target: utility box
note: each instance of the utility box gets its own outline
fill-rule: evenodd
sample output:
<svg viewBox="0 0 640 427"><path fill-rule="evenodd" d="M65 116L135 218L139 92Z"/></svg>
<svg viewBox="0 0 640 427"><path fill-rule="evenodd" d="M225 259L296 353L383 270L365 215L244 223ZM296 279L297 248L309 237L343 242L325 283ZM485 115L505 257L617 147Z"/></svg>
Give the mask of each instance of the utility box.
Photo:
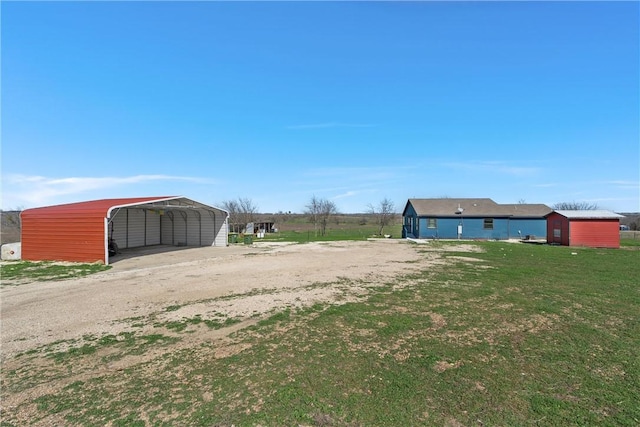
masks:
<svg viewBox="0 0 640 427"><path fill-rule="evenodd" d="M10 243L2 245L1 250L1 260L21 260L21 242L16 243Z"/></svg>

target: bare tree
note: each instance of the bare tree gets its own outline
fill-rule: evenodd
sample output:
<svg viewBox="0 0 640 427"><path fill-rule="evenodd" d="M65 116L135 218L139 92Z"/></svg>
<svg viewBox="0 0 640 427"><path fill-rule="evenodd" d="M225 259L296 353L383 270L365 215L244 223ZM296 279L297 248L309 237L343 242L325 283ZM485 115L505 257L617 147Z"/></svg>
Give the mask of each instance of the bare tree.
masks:
<svg viewBox="0 0 640 427"><path fill-rule="evenodd" d="M320 228L321 237L326 234L326 228L331 216L337 214L337 208L334 203L326 199L322 199L318 198L314 195L306 206L306 210L305 212L309 217L310 221L314 224L314 230L317 237L318 232L318 228Z"/></svg>
<svg viewBox="0 0 640 427"><path fill-rule="evenodd" d="M252 200L248 198L239 198L238 201L240 208L240 216L242 221L245 225L251 222L254 222L256 215L258 212L258 207L254 204Z"/></svg>
<svg viewBox="0 0 640 427"><path fill-rule="evenodd" d="M326 228L329 221L332 216L338 213L337 207L334 202L325 199L320 202L320 217L321 235L325 236L326 232Z"/></svg>
<svg viewBox="0 0 640 427"><path fill-rule="evenodd" d="M248 198L239 198L236 200L232 200L222 201L222 208L229 212L229 222L231 230L235 232L244 232L247 223L253 222L258 210L257 206L253 204L252 200Z"/></svg>
<svg viewBox="0 0 640 427"><path fill-rule="evenodd" d="M584 202L577 202L560 202L553 205L552 208L555 210L595 210L599 209L598 205L594 203Z"/></svg>
<svg viewBox="0 0 640 427"><path fill-rule="evenodd" d="M370 204L368 206L368 213L372 214L375 218L376 224L380 227L378 235L382 235L384 231L384 227L390 224L395 218L396 214L394 211L395 207L393 202L386 198L382 199L377 206Z"/></svg>
<svg viewBox="0 0 640 427"><path fill-rule="evenodd" d="M229 213L229 219L228 219L230 231L233 232L239 232L243 231L244 227L240 227L239 217L239 206L237 200L226 200L221 203L221 207Z"/></svg>

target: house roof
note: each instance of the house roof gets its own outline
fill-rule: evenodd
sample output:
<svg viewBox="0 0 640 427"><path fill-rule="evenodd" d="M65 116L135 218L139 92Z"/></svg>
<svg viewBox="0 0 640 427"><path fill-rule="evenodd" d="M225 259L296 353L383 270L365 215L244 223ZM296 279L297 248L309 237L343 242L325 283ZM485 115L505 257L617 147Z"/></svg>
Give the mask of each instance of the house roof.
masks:
<svg viewBox="0 0 640 427"><path fill-rule="evenodd" d="M488 198L440 198L436 199L409 199L407 206L411 203L418 216L428 215L439 216L451 216L456 215L460 212L465 216L471 216L482 213L484 215L490 212L494 213L498 211L498 204Z"/></svg>
<svg viewBox="0 0 640 427"><path fill-rule="evenodd" d="M605 210L556 210L555 212L569 219L615 219L624 218L624 216L615 213L611 211Z"/></svg>
<svg viewBox="0 0 640 427"><path fill-rule="evenodd" d="M546 216L552 212L553 210L546 205L542 204L504 204L500 206L502 206L506 213L514 217L542 217Z"/></svg>
<svg viewBox="0 0 640 427"><path fill-rule="evenodd" d="M543 204L499 204L488 198L438 198L436 199L409 199L407 206L412 205L418 216L433 216L444 217L460 215L467 217L543 217L552 212L552 209Z"/></svg>
<svg viewBox="0 0 640 427"><path fill-rule="evenodd" d="M113 210L126 207L133 207L138 206L153 209L188 208L203 209L207 210L211 209L215 209L227 212L222 209L208 206L181 196L160 196L158 197L144 197L105 199L34 208L24 210L21 214L21 218L60 215L80 215L105 218L110 217Z"/></svg>

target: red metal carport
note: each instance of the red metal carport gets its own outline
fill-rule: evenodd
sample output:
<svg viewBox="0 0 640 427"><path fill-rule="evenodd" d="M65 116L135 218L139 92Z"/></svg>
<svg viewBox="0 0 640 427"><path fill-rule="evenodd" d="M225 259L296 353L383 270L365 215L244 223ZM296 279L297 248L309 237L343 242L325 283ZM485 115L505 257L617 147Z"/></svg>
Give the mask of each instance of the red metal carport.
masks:
<svg viewBox="0 0 640 427"><path fill-rule="evenodd" d="M575 246L609 248L619 248L620 244L619 221L623 216L607 210L556 210L547 216L547 242L550 244L559 244L567 246Z"/></svg>
<svg viewBox="0 0 640 427"><path fill-rule="evenodd" d="M24 210L21 214L22 229L21 233L22 251L22 259L36 261L40 260L109 263L108 244L111 233L119 248L129 248L164 244L180 246L223 246L227 243L228 213L224 210L199 203L181 196L166 196L164 197L149 197L105 199L37 208ZM115 234L113 225L117 225Z"/></svg>

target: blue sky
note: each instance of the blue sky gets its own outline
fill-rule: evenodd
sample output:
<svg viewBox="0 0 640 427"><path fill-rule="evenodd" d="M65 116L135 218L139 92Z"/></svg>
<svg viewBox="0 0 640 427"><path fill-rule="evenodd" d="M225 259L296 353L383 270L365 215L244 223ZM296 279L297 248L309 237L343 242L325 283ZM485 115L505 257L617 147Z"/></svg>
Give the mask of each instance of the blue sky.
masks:
<svg viewBox="0 0 640 427"><path fill-rule="evenodd" d="M341 213L363 212L388 197L400 212L409 197L489 197L500 203L546 203L584 201L619 212L640 211L640 24L639 2L5 2L1 4L2 209L22 208L114 197L182 195L214 206L239 197L250 198L261 212L302 212L312 196L333 200Z"/></svg>

